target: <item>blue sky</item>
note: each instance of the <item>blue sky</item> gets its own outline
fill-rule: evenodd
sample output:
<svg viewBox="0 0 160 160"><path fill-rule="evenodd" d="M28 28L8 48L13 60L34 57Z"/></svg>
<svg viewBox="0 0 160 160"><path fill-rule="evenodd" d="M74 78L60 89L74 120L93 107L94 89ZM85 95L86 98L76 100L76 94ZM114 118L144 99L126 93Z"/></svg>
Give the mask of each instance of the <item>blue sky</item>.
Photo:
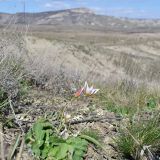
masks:
<svg viewBox="0 0 160 160"><path fill-rule="evenodd" d="M119 17L140 18L160 18L160 0L25 0L26 1L26 11L29 12L36 12L45 11L56 10L72 8L82 7L86 7L91 9L95 11L96 13L101 14L110 15ZM0 0L0 12L10 12L8 13L22 12L23 10L23 0Z"/></svg>

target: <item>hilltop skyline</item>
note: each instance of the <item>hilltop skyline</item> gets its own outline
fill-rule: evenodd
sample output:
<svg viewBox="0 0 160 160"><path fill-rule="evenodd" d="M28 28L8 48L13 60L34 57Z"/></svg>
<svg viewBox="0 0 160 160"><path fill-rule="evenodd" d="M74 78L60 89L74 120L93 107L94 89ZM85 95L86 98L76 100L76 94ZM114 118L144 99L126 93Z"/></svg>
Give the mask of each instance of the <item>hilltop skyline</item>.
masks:
<svg viewBox="0 0 160 160"><path fill-rule="evenodd" d="M66 9L75 8L81 8L83 7L88 8L92 10L97 14L107 15L111 16L122 17L135 18L160 19L160 1L156 0L150 1L152 0L101 0L101 2L98 1L100 0L44 0L25 0L25 11L28 12L34 12L53 11ZM19 12L23 12L24 10L24 0L0 0L0 12L14 13Z"/></svg>

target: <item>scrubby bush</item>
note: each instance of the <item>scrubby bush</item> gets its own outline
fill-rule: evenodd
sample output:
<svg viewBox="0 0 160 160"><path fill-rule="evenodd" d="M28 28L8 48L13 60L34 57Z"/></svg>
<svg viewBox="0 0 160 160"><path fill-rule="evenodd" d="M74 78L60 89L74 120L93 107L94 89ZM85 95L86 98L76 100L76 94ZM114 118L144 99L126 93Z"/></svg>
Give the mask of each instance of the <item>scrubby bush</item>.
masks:
<svg viewBox="0 0 160 160"><path fill-rule="evenodd" d="M13 98L17 97L20 88L20 84L19 82L23 79L24 73L24 71L21 60L16 57L12 55L8 55L4 57L0 60L1 61L0 66L0 83L1 91L3 91L3 96L4 94L7 95L9 97Z"/></svg>

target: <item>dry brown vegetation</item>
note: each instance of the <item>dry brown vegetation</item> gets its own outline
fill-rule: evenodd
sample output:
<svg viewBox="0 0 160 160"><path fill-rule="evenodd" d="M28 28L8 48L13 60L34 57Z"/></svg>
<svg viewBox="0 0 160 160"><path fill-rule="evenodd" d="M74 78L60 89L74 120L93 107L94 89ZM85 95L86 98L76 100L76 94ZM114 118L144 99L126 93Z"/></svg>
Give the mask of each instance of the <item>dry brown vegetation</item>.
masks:
<svg viewBox="0 0 160 160"><path fill-rule="evenodd" d="M82 72L82 75L87 76L84 74L95 75L92 79L103 82L104 83L109 81L124 80L122 79L132 80L137 83L145 83L157 86L159 83L159 77L160 75L158 70L159 66L159 60L160 56L159 51L159 40L158 35L160 34L148 33L131 34L119 33L88 32L70 32L64 33L66 32L55 33L57 32L38 32L33 32L34 37L30 37L30 40L28 41L28 45L33 55L39 54L41 58L42 58L54 66L55 63L63 64L64 67L73 72Z"/></svg>
<svg viewBox="0 0 160 160"><path fill-rule="evenodd" d="M92 129L91 134L96 130L100 135L104 143L105 152L103 152L92 144L88 147L87 152L83 159L90 160L116 159L125 158L138 160L158 156L159 149L154 149L157 144L159 148L159 124L154 120L150 122L150 118L155 115L155 112L159 112L160 100L159 89L160 85L160 74L159 70L160 66L160 44L159 33L133 33L108 33L92 31L65 31L58 33L55 31L38 31L26 31L26 27L22 26L21 31L13 30L13 27L0 33L1 38L0 45L0 99L1 139L1 156L10 159L14 159L23 156L23 159L32 159L26 146L23 147L23 132L27 132L34 122L40 117L45 117L52 122L64 125L59 132L59 136L63 132L70 135L78 133L87 129ZM82 97L78 99L73 98L74 92L87 80L90 84L93 83L102 90L94 97ZM139 123L144 121L147 125L153 122L150 126L154 125L153 132L148 132L152 129L147 126L145 131L141 128L137 127ZM158 136L158 140L152 147L147 150L143 149L147 145L152 145L150 137L155 141ZM112 138L122 137L126 134L126 139L122 139L118 140L118 146ZM71 119L67 123L64 114L71 114ZM143 132L150 133L149 137L143 140ZM136 136L141 131L141 137ZM12 144L17 140L17 146ZM12 154L6 154L10 149ZM152 135L155 130L157 127L156 134ZM130 144L135 145L133 150ZM140 154L144 150L145 154ZM149 151L154 154L149 155ZM136 134L134 128L137 128ZM20 134L19 138L15 137ZM128 148L127 152L123 151Z"/></svg>

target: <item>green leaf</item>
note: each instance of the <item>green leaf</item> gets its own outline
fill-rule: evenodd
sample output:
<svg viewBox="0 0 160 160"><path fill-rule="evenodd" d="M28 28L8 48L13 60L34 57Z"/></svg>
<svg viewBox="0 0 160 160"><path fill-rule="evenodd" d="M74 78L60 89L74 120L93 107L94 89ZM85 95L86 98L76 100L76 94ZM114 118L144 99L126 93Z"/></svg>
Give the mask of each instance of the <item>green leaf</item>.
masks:
<svg viewBox="0 0 160 160"><path fill-rule="evenodd" d="M33 131L35 134L35 138L38 139L43 139L44 135L44 132L41 131L43 131L43 127L41 123L36 123L36 125L35 123L33 127Z"/></svg>
<svg viewBox="0 0 160 160"><path fill-rule="evenodd" d="M106 150L99 141L98 141L92 137L91 137L87 135L80 135L81 138L86 140L91 143L92 143L100 148L104 151L106 152Z"/></svg>
<svg viewBox="0 0 160 160"><path fill-rule="evenodd" d="M58 135L52 134L54 133L49 122L45 120L38 120L33 126L31 130L27 133L26 139L26 143L30 144L32 151L37 157L38 158L40 158L48 160L83 160L83 158L87 150L88 145L88 141L83 138L79 137L71 137L66 140L63 139L63 138L56 136Z"/></svg>
<svg viewBox="0 0 160 160"><path fill-rule="evenodd" d="M55 148L51 148L49 151L48 156L51 157L55 157L59 149L59 147L53 147Z"/></svg>
<svg viewBox="0 0 160 160"><path fill-rule="evenodd" d="M62 143L59 147L59 149L57 153L56 152L56 156L57 160L60 160L66 158L68 154L67 153L69 150L69 145L65 143Z"/></svg>
<svg viewBox="0 0 160 160"><path fill-rule="evenodd" d="M77 137L73 137L69 138L66 142L70 144L70 147L71 145L73 149L72 150L72 159L75 160L83 160L84 154L85 154L87 150L88 142L85 140L81 138Z"/></svg>
<svg viewBox="0 0 160 160"><path fill-rule="evenodd" d="M50 144L51 142L52 146L56 146L62 144L60 143L65 143L65 139L64 141L63 139L56 136L51 136L50 139Z"/></svg>
<svg viewBox="0 0 160 160"><path fill-rule="evenodd" d="M41 153L40 149L39 148L39 147L35 141L34 143L33 143L31 148L33 152L36 156L40 157Z"/></svg>
<svg viewBox="0 0 160 160"><path fill-rule="evenodd" d="M67 140L67 144L68 143L74 146L75 149L79 149L83 151L85 151L87 147L88 143L85 139L82 139L78 137L73 137L75 138L71 138Z"/></svg>
<svg viewBox="0 0 160 160"><path fill-rule="evenodd" d="M83 160L84 154L85 153L81 150L76 150L73 156L73 160Z"/></svg>
<svg viewBox="0 0 160 160"><path fill-rule="evenodd" d="M44 133L46 134L45 137L45 143L48 147L50 144L50 140L51 132L52 131L48 130Z"/></svg>
<svg viewBox="0 0 160 160"><path fill-rule="evenodd" d="M43 159L47 158L50 148L50 146L45 146L41 152L42 152L41 158L42 157Z"/></svg>
<svg viewBox="0 0 160 160"><path fill-rule="evenodd" d="M156 108L156 106L157 104L155 99L154 98L150 98L147 103L147 107L150 109L152 109Z"/></svg>
<svg viewBox="0 0 160 160"><path fill-rule="evenodd" d="M26 135L25 137L25 141L27 144L31 141L32 137L32 130L30 129Z"/></svg>

